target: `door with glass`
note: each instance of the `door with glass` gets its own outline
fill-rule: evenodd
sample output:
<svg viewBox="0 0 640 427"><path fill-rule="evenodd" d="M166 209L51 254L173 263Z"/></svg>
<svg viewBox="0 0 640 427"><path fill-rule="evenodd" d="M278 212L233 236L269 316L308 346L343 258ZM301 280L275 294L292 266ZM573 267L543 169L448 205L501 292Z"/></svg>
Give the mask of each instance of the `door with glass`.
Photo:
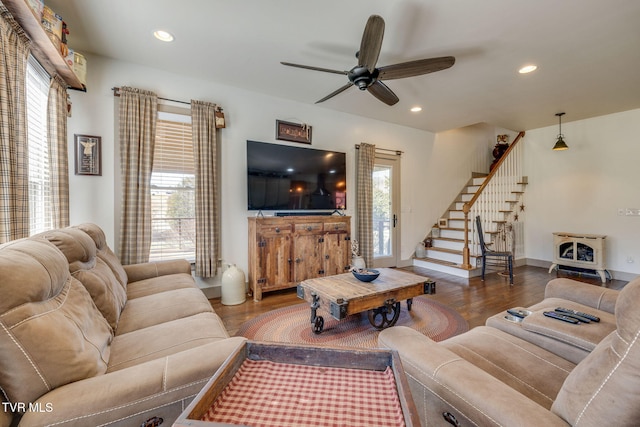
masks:
<svg viewBox="0 0 640 427"><path fill-rule="evenodd" d="M400 185L399 176L400 158L396 156L388 156L377 154L376 156L373 174L373 257L374 267L394 267L398 265L399 256L398 252L400 231L399 216L399 201Z"/></svg>

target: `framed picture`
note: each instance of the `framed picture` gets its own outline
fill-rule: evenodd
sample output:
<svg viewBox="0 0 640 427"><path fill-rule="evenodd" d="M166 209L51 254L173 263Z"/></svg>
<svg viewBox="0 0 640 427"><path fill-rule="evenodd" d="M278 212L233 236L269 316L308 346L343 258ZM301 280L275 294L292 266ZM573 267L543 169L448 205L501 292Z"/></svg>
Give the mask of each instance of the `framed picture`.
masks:
<svg viewBox="0 0 640 427"><path fill-rule="evenodd" d="M447 228L448 226L448 219L446 218L440 218L438 221L438 227L441 228Z"/></svg>
<svg viewBox="0 0 640 427"><path fill-rule="evenodd" d="M90 175L101 176L101 137L97 136L74 134L75 145L75 175Z"/></svg>
<svg viewBox="0 0 640 427"><path fill-rule="evenodd" d="M306 124L300 124L277 120L276 121L276 139L281 140L310 144L312 139L312 127Z"/></svg>

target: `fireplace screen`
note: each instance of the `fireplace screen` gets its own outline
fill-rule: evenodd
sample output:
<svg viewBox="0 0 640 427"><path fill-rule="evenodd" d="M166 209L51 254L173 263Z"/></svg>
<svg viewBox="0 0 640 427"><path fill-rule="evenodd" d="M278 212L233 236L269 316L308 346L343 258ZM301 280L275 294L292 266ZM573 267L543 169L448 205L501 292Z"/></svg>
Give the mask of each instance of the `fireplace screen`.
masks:
<svg viewBox="0 0 640 427"><path fill-rule="evenodd" d="M576 253L574 257L574 246L573 242L568 242L560 245L559 250L559 256L561 259L578 260L576 261L593 262L594 260L594 249L584 243L576 242L575 246L576 248Z"/></svg>

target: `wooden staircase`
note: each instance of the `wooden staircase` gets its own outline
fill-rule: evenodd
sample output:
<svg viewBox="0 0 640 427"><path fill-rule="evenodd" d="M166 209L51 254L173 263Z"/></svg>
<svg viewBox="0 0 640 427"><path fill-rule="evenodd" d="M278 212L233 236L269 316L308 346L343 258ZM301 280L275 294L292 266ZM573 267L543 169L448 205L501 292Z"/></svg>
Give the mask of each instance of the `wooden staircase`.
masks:
<svg viewBox="0 0 640 427"><path fill-rule="evenodd" d="M466 278L481 275L481 269L477 268L480 254L475 228L475 216L480 215L483 220L484 237L487 243L496 242L496 246L500 245L498 235L503 238L507 224L515 224L524 213L524 194L527 183L526 178L521 175L521 150L515 150L517 143L525 133L522 132L489 175L471 178L442 217L446 224L433 229L424 240L431 242L431 247L425 247L425 257L414 257L413 265ZM465 260L465 247L468 252L468 260Z"/></svg>
<svg viewBox="0 0 640 427"><path fill-rule="evenodd" d="M426 247L426 256L422 258L414 258L413 265L450 274L461 277L474 277L474 271L462 268L463 260L463 249L465 245L464 234L464 214L463 209L464 203L469 201L480 187L487 177L481 177L472 179L459 194L442 218L447 220L447 226L442 226L438 227L439 233L439 237L434 237L435 233L431 233L426 237L431 238L431 247ZM472 265L476 265L475 257L471 261Z"/></svg>

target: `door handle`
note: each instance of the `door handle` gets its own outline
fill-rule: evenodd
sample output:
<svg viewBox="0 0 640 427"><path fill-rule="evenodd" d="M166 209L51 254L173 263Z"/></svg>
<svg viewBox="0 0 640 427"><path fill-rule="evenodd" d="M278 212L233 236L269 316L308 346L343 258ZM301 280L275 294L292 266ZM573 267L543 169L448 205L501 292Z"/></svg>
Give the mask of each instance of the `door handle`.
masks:
<svg viewBox="0 0 640 427"><path fill-rule="evenodd" d="M395 228L397 224L397 216L395 213L393 216L393 227Z"/></svg>

